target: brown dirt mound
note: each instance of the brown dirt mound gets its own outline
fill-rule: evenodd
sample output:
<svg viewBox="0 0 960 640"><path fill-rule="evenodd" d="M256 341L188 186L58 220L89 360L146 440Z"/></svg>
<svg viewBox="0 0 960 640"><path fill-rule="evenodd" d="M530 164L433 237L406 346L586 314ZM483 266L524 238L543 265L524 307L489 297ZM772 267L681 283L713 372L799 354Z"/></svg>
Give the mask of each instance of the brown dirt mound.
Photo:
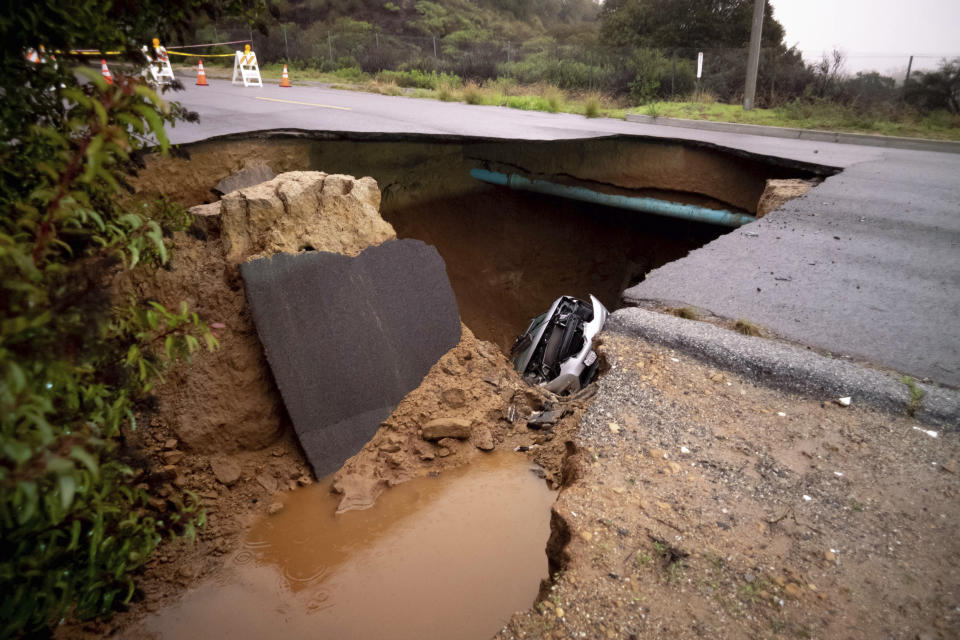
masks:
<svg viewBox="0 0 960 640"><path fill-rule="evenodd" d="M385 489L413 478L468 463L475 456L496 448L542 447L556 438L550 429L539 435L526 426L526 417L553 402L559 404L559 400L541 389L527 386L496 346L477 339L465 325L460 343L435 365L418 388L408 394L367 445L347 461L334 477L333 489L342 495L339 511L368 508ZM449 437L426 440L423 426L437 419L445 419L470 434L468 438ZM546 465L552 475L558 468L562 449L557 449L554 462ZM577 411L571 403L565 406L571 415Z"/></svg>

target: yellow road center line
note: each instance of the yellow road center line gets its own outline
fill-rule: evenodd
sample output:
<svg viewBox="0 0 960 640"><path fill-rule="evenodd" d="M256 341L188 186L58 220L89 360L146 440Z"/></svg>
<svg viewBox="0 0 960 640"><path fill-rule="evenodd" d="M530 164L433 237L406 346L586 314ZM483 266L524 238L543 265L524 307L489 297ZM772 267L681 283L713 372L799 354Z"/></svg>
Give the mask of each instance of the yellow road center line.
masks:
<svg viewBox="0 0 960 640"><path fill-rule="evenodd" d="M316 103L312 103L289 100L256 96L255 99L275 102L298 105L319 107L333 109L349 111L353 109L350 108Z"/></svg>

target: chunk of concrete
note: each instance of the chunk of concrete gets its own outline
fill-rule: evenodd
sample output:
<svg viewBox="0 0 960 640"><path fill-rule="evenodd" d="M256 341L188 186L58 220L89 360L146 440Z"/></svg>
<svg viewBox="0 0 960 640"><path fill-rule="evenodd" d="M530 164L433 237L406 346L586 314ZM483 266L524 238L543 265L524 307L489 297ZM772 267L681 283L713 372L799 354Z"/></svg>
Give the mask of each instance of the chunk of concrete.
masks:
<svg viewBox="0 0 960 640"><path fill-rule="evenodd" d="M430 421L422 427L422 437L426 440L439 440L444 438L465 439L469 438L472 432L470 420L459 418L439 418Z"/></svg>
<svg viewBox="0 0 960 640"><path fill-rule="evenodd" d="M232 266L253 258L265 257L275 253L296 253L307 249L355 256L368 247L396 237L393 227L382 219L378 211L381 198L375 179L340 175L329 175L322 172L304 171L283 173L270 181L228 194L221 200L222 236L227 263Z"/></svg>
<svg viewBox="0 0 960 640"><path fill-rule="evenodd" d="M304 451L318 478L336 470L374 435L380 425L405 395L417 387L437 360L460 341L460 322L455 298L437 249L417 240L403 239L368 248L355 257L323 252L307 252L295 255L280 254L247 262L240 266L252 314L269 363Z"/></svg>

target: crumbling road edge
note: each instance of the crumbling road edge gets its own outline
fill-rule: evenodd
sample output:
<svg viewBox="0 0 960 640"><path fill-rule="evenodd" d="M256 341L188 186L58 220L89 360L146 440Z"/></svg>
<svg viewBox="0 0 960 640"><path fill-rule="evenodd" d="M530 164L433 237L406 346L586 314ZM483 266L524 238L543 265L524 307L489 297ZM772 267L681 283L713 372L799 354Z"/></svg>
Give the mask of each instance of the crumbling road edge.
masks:
<svg viewBox="0 0 960 640"><path fill-rule="evenodd" d="M802 347L762 338L746 336L707 323L684 319L635 307L617 310L608 319L604 331L636 336L677 349L699 359L748 377L766 386L821 398L824 402L850 396L855 403L895 413L911 413L922 422L956 431L960 425L960 392L933 385L910 381L910 386L895 374L824 356ZM924 394L921 400L913 389L923 390Z"/></svg>

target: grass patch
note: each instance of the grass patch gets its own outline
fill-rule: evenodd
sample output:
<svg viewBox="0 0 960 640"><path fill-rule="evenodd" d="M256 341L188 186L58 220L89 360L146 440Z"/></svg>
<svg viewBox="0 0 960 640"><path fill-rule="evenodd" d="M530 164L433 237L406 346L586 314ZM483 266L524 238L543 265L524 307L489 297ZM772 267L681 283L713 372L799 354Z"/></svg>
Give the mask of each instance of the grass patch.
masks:
<svg viewBox="0 0 960 640"><path fill-rule="evenodd" d="M601 102L599 96L595 95L588 95L584 101L583 106L583 115L588 118L595 118L600 116L601 110Z"/></svg>
<svg viewBox="0 0 960 640"><path fill-rule="evenodd" d="M685 307L681 308L672 310L672 314L676 316L684 319L695 320L699 320L699 315L696 310L690 307Z"/></svg>
<svg viewBox="0 0 960 640"><path fill-rule="evenodd" d="M628 112L651 116L738 123L806 129L815 129L895 136L951 140L960 140L960 116L941 111L923 115L908 108L889 108L870 111L824 101L805 102L795 101L773 109L756 108L745 112L740 105L718 103L711 96L705 95L698 101L663 102L632 109Z"/></svg>
<svg viewBox="0 0 960 640"><path fill-rule="evenodd" d="M762 335L761 329L756 325L744 319L738 319L734 325L734 330L744 335L757 337Z"/></svg>
<svg viewBox="0 0 960 640"><path fill-rule="evenodd" d="M540 96L525 95L521 96L512 96L508 97L506 106L516 109L538 111L549 111L549 103L546 98Z"/></svg>
<svg viewBox="0 0 960 640"><path fill-rule="evenodd" d="M901 381L907 386L910 396L906 411L909 416L913 417L917 411L922 407L924 398L926 393L923 389L919 387L914 379L909 376L902 376Z"/></svg>
<svg viewBox="0 0 960 640"><path fill-rule="evenodd" d="M477 105L482 104L483 93L479 85L472 81L465 84L461 94L462 101L468 104Z"/></svg>

